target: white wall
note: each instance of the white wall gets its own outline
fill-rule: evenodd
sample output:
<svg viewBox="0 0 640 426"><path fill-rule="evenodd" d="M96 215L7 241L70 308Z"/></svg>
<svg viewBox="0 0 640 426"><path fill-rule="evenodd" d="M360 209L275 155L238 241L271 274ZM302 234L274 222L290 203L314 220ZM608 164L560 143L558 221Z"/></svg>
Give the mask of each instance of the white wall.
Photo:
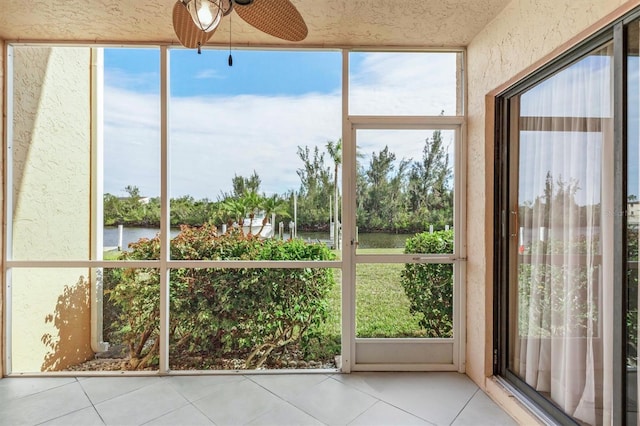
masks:
<svg viewBox="0 0 640 426"><path fill-rule="evenodd" d="M468 98L468 212L467 217L468 245L467 306L467 374L483 388L486 376L491 376L493 280L492 274L493 214L493 161L492 114L486 114L487 101L486 95L501 86L506 89L508 83L537 62L551 59L553 50L565 49L586 35L583 31L592 32L612 19L612 11L618 16L640 1L626 2L622 0L513 0L468 46L467 66Z"/></svg>
<svg viewBox="0 0 640 426"><path fill-rule="evenodd" d="M13 139L11 145L13 172L13 218L11 255L14 260L88 259L90 243L90 139L91 135L90 92L90 49L17 46L14 50L13 73ZM93 356L90 346L90 321L88 271L80 269L34 269L18 268L12 270L12 293L11 360L12 372L34 372L60 369Z"/></svg>

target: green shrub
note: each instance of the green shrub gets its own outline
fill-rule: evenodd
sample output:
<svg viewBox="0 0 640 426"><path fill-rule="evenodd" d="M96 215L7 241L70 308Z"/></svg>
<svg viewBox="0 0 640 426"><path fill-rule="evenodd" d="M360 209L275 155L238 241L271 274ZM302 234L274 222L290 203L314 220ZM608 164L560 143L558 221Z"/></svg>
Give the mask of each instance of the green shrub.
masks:
<svg viewBox="0 0 640 426"><path fill-rule="evenodd" d="M590 239L581 234L572 239L557 238L552 234L543 241L533 240L526 246L523 257L518 261L517 304L517 335L540 338L569 337L586 337L597 323L599 314L597 293L590 290L593 278L601 274L599 262L586 261L601 251L598 235ZM634 297L631 290L628 294L630 299ZM628 279L633 280L633 276L629 274ZM567 256L573 259L567 262Z"/></svg>
<svg viewBox="0 0 640 426"><path fill-rule="evenodd" d="M114 326L117 322L121 312L120 308L114 305L110 298L103 298L103 339L107 342L111 342L118 339L117 335L118 331ZM104 268L102 271L102 278L104 294L110 294L117 283L122 280L123 268Z"/></svg>
<svg viewBox="0 0 640 426"><path fill-rule="evenodd" d="M228 356L245 358L245 368L257 368L264 364L272 354L298 345L324 321L327 312L329 291L335 283L331 270L326 268L179 268L170 271L170 317L169 321L170 355L172 359L184 356L196 356L209 359ZM206 225L199 228L184 227L170 243L172 259L181 260L329 260L333 258L331 251L323 244L311 244L298 240L283 241L274 239L261 240L238 232L217 236L213 226ZM137 268L124 270L121 280L111 292L111 301L121 309L118 333L129 348L131 368L141 368L157 362L159 319L159 275L156 269ZM160 246L158 238L134 243L123 258L131 260L158 259Z"/></svg>
<svg viewBox="0 0 640 426"><path fill-rule="evenodd" d="M428 337L441 338L448 338L453 336L453 264L433 264L406 264L401 275L401 283L410 302L410 312L416 314L422 314L419 324L426 329ZM404 253L422 253L426 254L447 253L453 253L453 230L417 234L406 240Z"/></svg>

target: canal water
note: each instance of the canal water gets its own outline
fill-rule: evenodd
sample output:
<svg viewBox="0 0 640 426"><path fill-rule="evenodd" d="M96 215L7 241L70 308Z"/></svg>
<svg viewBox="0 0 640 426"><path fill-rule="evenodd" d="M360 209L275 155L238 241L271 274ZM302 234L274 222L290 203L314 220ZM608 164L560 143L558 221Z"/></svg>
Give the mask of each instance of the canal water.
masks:
<svg viewBox="0 0 640 426"><path fill-rule="evenodd" d="M410 235L404 234L370 233L359 233L359 247L364 249L369 248L403 248L405 241ZM158 233L160 229L152 228L147 228L125 227L123 230L123 248L128 247L129 243L136 242L142 238L154 238ZM118 247L118 227L105 227L103 233L104 247ZM298 237L306 240L315 241L329 241L329 234L321 232L298 232ZM173 239L179 232L179 229L174 229L170 232Z"/></svg>

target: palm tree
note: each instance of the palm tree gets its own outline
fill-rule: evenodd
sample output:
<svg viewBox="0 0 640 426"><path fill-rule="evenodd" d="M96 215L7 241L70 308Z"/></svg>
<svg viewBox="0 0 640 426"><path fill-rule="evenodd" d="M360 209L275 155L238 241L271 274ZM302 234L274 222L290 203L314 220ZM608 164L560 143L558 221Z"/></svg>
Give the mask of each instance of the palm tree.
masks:
<svg viewBox="0 0 640 426"><path fill-rule="evenodd" d="M288 208L288 201L282 198L276 194L275 194L270 197L263 199L262 207L264 214L264 218L262 222L262 225L258 233L259 236L268 222L269 215L275 215L283 217L289 217L290 215ZM274 226L276 224L271 224Z"/></svg>
<svg viewBox="0 0 640 426"><path fill-rule="evenodd" d="M230 229L232 227L234 222L238 223L242 233L242 227L241 229L242 222L247 213L247 208L245 204L241 200L234 198L227 198L219 204L219 211L221 216L227 218L227 224Z"/></svg>
<svg viewBox="0 0 640 426"><path fill-rule="evenodd" d="M244 205L247 213L250 220L249 225L249 229L248 234L251 235L251 226L256 214L262 210L262 206L264 201L264 197L260 196L257 192L253 191L245 191L239 201ZM244 216L238 223L242 225L244 221Z"/></svg>
<svg viewBox="0 0 640 426"><path fill-rule="evenodd" d="M328 141L326 147L328 152L334 163L334 210L333 208L334 216L333 224L334 228L334 248L338 249L339 237L338 210L339 202L338 173L342 160L342 142L341 137L334 145L334 141Z"/></svg>

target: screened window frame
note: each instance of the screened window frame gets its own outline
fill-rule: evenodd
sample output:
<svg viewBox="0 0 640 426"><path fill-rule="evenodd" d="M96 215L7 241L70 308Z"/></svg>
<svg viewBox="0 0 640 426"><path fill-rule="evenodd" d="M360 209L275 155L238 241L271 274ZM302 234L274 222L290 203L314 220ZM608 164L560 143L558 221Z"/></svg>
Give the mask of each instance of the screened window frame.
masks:
<svg viewBox="0 0 640 426"><path fill-rule="evenodd" d="M5 76L5 104L8 117L3 148L5 155L4 179L5 183L5 201L4 205L5 231L3 240L4 258L2 270L5 288L5 305L4 364L7 375L12 375L11 359L11 290L10 286L12 269L21 268L85 268L92 271L103 268L155 268L160 270L160 360L158 370L151 374L176 374L169 367L169 272L174 268L317 268L340 269L344 279L347 269L345 255L341 260L327 261L257 261L171 260L170 255L170 190L170 140L169 123L170 83L169 72L171 51L179 48L166 44L152 44L143 46L123 44L113 45L86 45L75 43L46 43L12 42L6 44L5 55L6 70ZM13 175L11 149L13 138L11 119L13 115L13 90L12 79L14 75L12 55L14 46L64 47L69 46L93 49L116 47L132 47L157 48L160 56L160 86L159 90L160 104L160 195L161 200L160 227L160 258L155 260L103 260L102 255L97 253L96 241L102 242L101 236L96 237L93 231L88 232L93 238L89 259L49 260L15 260L11 258L12 237L12 189ZM448 52L461 54L456 71L457 115L432 117L390 116L369 116L372 122L389 120L411 121L417 118L445 126L455 122L460 132L461 146L465 147L464 132L466 118L464 114L466 102L464 67L467 52L461 48L410 50L415 53ZM359 117L349 115L348 70L348 52L403 52L407 49L310 49L304 50L335 50L342 53L342 139L348 140L352 118ZM91 196L91 220L102 223L101 199L96 205L95 181L90 184ZM101 167L102 159L98 159L93 151L91 157L91 177L96 180L96 169ZM456 213L466 217L466 204L461 202ZM466 246L466 234L462 233L459 238L460 246ZM460 170L466 169L466 157L459 159ZM94 94L95 82L91 82L91 89ZM342 351L349 353L349 349L343 345ZM339 368L331 371L350 371ZM120 371L114 374L122 375Z"/></svg>

